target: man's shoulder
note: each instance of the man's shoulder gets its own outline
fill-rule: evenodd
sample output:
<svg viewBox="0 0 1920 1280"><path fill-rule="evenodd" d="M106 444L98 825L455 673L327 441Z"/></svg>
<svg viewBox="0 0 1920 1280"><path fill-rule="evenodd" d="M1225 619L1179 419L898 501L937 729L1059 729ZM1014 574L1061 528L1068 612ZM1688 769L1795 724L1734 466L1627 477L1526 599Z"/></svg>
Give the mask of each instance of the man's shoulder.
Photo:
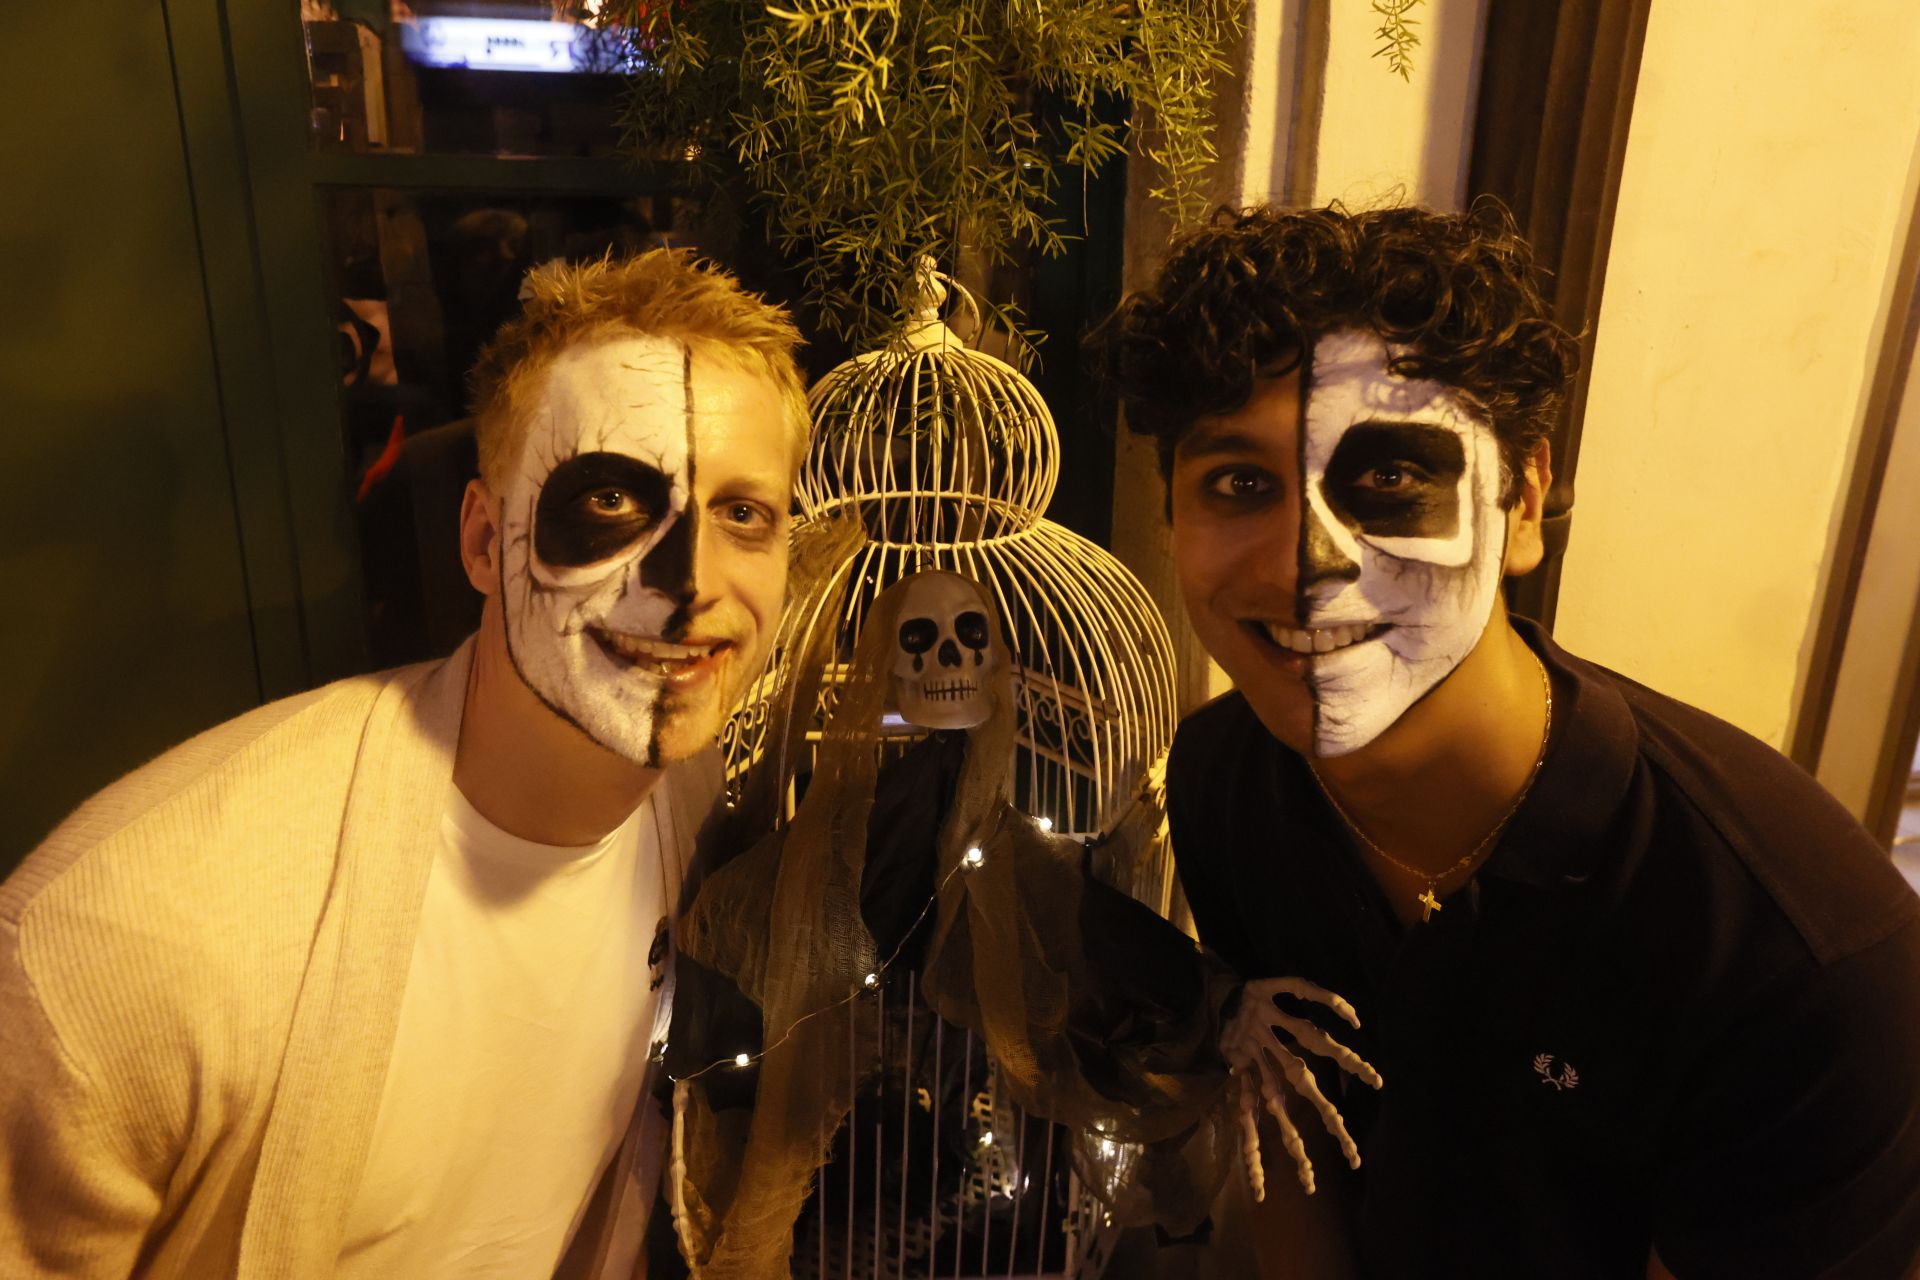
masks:
<svg viewBox="0 0 1920 1280"><path fill-rule="evenodd" d="M94 794L61 822L28 856L0 888L0 919L13 920L52 886L84 866L122 857L138 857L145 869L159 874L174 860L198 861L253 831L291 828L319 807L344 799L369 715L381 692L396 682L412 679L430 664L347 678L257 707L178 744Z"/></svg>
<svg viewBox="0 0 1920 1280"><path fill-rule="evenodd" d="M1850 813L1806 771L1768 744L1730 722L1595 664L1585 663L1588 670L1616 687L1634 719L1639 755L1653 787L1678 813L1668 815L1696 833L1695 854L1729 859L1788 922L1817 962L1824 964L1877 943L1920 917L1920 903L1880 846Z"/></svg>

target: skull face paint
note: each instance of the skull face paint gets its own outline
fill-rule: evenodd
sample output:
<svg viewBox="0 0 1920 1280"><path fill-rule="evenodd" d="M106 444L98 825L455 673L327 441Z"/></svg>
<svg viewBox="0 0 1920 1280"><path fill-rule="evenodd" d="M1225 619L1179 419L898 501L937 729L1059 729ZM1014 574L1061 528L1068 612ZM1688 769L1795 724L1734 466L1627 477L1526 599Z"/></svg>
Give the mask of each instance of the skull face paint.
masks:
<svg viewBox="0 0 1920 1280"><path fill-rule="evenodd" d="M1305 629L1275 636L1284 647L1312 652L1305 676L1315 702L1313 751L1323 757L1343 755L1367 745L1455 669L1475 648L1490 618L1504 558L1506 528L1499 443L1492 430L1441 383L1397 377L1386 369L1391 350L1371 333L1341 329L1317 340L1308 369L1300 440L1302 482L1298 616Z"/></svg>
<svg viewBox="0 0 1920 1280"><path fill-rule="evenodd" d="M943 571L929 571L912 576L899 609L897 640L892 674L896 703L903 720L932 729L973 728L985 722L994 710L989 678L996 674L1003 659L980 588L969 579Z"/></svg>
<svg viewBox="0 0 1920 1280"><path fill-rule="evenodd" d="M658 763L656 726L675 671L707 655L674 642L691 599L697 522L688 510L692 488L692 362L686 346L670 339L630 335L566 351L551 364L517 464L502 495L502 586L509 657L521 678L550 709L620 756L647 766Z"/></svg>

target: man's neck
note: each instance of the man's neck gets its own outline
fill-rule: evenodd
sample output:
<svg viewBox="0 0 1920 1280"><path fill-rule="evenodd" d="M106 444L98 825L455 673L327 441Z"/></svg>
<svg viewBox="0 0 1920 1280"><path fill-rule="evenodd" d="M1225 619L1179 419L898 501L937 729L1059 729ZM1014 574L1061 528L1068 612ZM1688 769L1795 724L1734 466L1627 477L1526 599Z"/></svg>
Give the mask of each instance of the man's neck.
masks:
<svg viewBox="0 0 1920 1280"><path fill-rule="evenodd" d="M1345 813L1376 844L1402 862L1437 873L1476 847L1507 816L1531 779L1540 756L1547 722L1547 694L1539 662L1512 626L1503 607L1497 607L1478 645L1453 673L1368 746L1348 755L1314 762L1316 772Z"/></svg>
<svg viewBox="0 0 1920 1280"><path fill-rule="evenodd" d="M473 670L469 680L454 771L454 784L482 816L512 836L559 847L591 844L619 826L648 795L661 776L660 770L639 766L600 746L541 702L513 668L497 618L488 617L475 643Z"/></svg>

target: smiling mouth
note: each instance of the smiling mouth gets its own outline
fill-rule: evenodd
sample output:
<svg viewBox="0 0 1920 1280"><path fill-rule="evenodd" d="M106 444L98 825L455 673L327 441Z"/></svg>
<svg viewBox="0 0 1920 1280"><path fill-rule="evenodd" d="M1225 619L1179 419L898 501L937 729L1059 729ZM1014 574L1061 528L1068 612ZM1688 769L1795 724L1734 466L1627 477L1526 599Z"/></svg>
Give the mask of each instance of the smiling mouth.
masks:
<svg viewBox="0 0 1920 1280"><path fill-rule="evenodd" d="M1378 622L1345 624L1318 628L1295 628L1276 623L1250 620L1243 624L1261 640L1291 655L1308 657L1329 654L1378 637L1391 629L1390 625Z"/></svg>
<svg viewBox="0 0 1920 1280"><path fill-rule="evenodd" d="M588 634L611 659L621 666L640 669L665 679L691 679L704 672L712 660L731 648L731 642L721 641L703 644L674 643L655 638L616 633L590 627Z"/></svg>

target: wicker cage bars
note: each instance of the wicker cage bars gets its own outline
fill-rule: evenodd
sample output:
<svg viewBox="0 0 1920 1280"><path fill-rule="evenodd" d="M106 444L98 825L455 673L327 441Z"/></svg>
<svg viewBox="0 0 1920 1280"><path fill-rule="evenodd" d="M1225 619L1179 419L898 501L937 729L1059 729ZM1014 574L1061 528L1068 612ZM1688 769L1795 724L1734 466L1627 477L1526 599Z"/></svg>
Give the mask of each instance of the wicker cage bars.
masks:
<svg viewBox="0 0 1920 1280"><path fill-rule="evenodd" d="M1044 602L1044 616L1054 625L1067 661L1062 665L1051 652L1043 653L1046 699L1036 706L1059 708L1063 733L1080 724L1089 728L1093 773L1101 786L1090 821L1067 829L1088 832L1106 829L1132 793L1135 769L1167 747L1174 719L1160 687L1172 682L1171 646L1156 645L1153 630L1140 635L1132 655L1119 648L1127 639L1115 606L1140 589L1124 576L1112 574L1092 545L1056 525L1038 527L1021 549L1031 554L1009 558L1008 569L1024 577L1032 597ZM1029 691L1038 691L1036 675L1028 670L1023 683ZM1097 581L1104 589L1096 596L1086 585Z"/></svg>
<svg viewBox="0 0 1920 1280"><path fill-rule="evenodd" d="M850 509L859 513L874 539L917 545L943 545L1014 534L1040 521L1057 483L1058 460L1052 419L1037 391L1006 364L959 345L876 352L850 361L818 382L808 397L818 436L799 475L795 494L801 514L810 518Z"/></svg>

